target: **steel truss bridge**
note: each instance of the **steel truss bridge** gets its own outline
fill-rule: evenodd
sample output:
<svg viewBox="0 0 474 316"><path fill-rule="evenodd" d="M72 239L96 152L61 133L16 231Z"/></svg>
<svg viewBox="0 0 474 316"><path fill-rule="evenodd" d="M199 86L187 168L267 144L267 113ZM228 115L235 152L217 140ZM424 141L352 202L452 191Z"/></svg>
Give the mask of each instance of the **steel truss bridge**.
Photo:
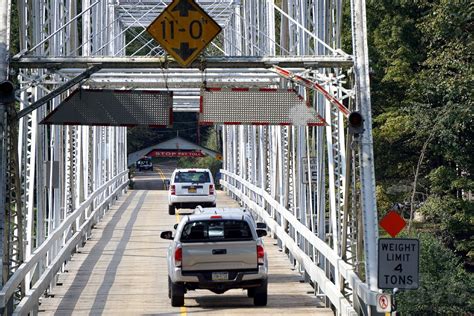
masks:
<svg viewBox="0 0 474 316"><path fill-rule="evenodd" d="M16 92L18 110L5 102L0 105L0 172L0 210L3 288L0 292L0 308L22 314L37 310L38 300L51 285L75 249L86 240L90 230L129 182L126 161L127 135L125 127L38 125L76 87L95 88L170 90L174 92L174 111L198 111L200 87L294 87L329 124L323 127L293 126L218 126L223 138L223 186L231 195L266 221L273 235L303 275L339 314L367 314L374 307L377 288L376 243L378 236L371 126L371 113L366 33L365 0L317 0L197 0L199 4L224 30L189 68L179 68L145 32L146 27L171 1L154 0L0 0L0 80L17 78L19 86ZM364 116L364 132L359 135L346 134L345 114L322 94L269 70L276 64L323 87L351 110L358 110ZM351 31L352 53L341 50L342 30ZM19 15L18 33L10 33L11 14ZM13 56L11 45L14 36L19 40L19 52ZM351 18L343 28L343 3ZM313 180L308 182L304 170L313 170Z"/></svg>

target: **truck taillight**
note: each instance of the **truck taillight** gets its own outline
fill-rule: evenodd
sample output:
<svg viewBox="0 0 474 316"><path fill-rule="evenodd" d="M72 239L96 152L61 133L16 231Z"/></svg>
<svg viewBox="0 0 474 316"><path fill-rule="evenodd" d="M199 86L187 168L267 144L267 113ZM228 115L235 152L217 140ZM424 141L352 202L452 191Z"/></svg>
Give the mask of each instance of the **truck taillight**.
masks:
<svg viewBox="0 0 474 316"><path fill-rule="evenodd" d="M174 256L175 256L175 266L180 267L181 267L182 263L182 249L183 248L180 247L176 248Z"/></svg>
<svg viewBox="0 0 474 316"><path fill-rule="evenodd" d="M209 193L210 195L214 195L214 190L215 192L214 187L214 186L215 185L211 184L209 186Z"/></svg>
<svg viewBox="0 0 474 316"><path fill-rule="evenodd" d="M171 195L176 195L176 186L175 185L171 185L170 188Z"/></svg>
<svg viewBox="0 0 474 316"><path fill-rule="evenodd" d="M264 258L265 254L263 246L259 245L258 244L256 248L257 250L257 260L259 265L263 265L264 263Z"/></svg>

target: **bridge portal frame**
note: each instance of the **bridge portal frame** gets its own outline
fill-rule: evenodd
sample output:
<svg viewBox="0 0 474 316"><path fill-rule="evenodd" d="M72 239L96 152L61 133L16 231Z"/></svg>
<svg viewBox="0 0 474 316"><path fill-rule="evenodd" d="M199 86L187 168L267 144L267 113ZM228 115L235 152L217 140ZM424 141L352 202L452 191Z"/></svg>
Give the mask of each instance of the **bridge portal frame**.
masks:
<svg viewBox="0 0 474 316"><path fill-rule="evenodd" d="M350 253L344 260L358 269L361 259L361 244L353 241L364 241L366 281L371 295L376 291L376 244L377 235L370 108L365 21L365 0L351 1L352 30L354 57L340 51L340 37L342 18L342 1L283 0L281 8L272 1L228 1L200 1L224 28L222 42L213 44L216 50L230 56L213 59L201 59L194 64L203 79L212 71L209 66L240 65L268 68L271 62L278 62L279 66L297 67L305 77L318 81L339 98L355 96L355 109L361 110L365 118L365 131L361 139L354 142L350 174L346 160L348 147L344 139L344 120L327 100L300 87L300 93L312 101L319 113L323 113L330 125L326 128L225 126L222 130L223 138L233 140L224 147L225 169L247 181L258 184L295 215L339 256ZM143 61L140 73L157 58L160 62L160 72L152 76L168 90L167 77L175 75L162 51L145 38L139 28L145 28L149 13L159 10L166 2L152 3L132 0L114 1L68 0L19 0L18 5L21 19L20 30L21 53L13 58L12 64L20 70L20 102L23 109L47 96L52 89L60 87L72 77L57 67L94 65L96 60L102 59L102 67L119 71L129 57L124 56L133 41L142 40L143 45L129 56L134 57L145 47L148 60L136 58L137 63ZM17 269L23 252L28 256L34 247L31 241L40 242L46 238L45 234L59 224L64 213L54 205L76 205L97 188L96 181L104 183L110 175L120 171L122 163L110 164L112 158L122 161L121 153L108 151L104 144L126 145L125 130L111 128L77 128L55 129L47 133L37 127L38 119L47 113L40 108L34 114L25 116L21 121L20 155L23 193L19 195L27 208L14 215L27 214L28 233L35 229L31 226L34 210L32 192L42 175L49 175L48 189L54 192L53 175L56 162L67 172L61 181L60 195L36 193L40 226L48 225L46 230L36 228L36 233L28 235L25 250L18 239L9 250L12 270ZM354 284L348 284L338 267L328 261L323 252L312 250L294 227L289 226L286 219L272 214L311 258L341 290L345 297L351 297ZM302 157L317 154L317 182L303 185ZM349 77L344 66L354 66L354 86L344 88L342 80ZM51 218L43 222L46 208L52 206L55 211ZM51 157L46 166L38 162L38 157ZM275 24L277 18L280 22L279 43ZM363 226L354 225L355 219L362 216ZM60 102L58 97L48 103L53 108ZM302 264L290 253L290 259L302 268ZM372 297L364 297L363 302L373 304ZM280 79L279 86L286 87L290 83ZM249 195L254 194L236 182ZM62 246L59 242L51 256ZM30 14L44 11L45 16ZM33 271L26 282L35 277ZM248 59L234 56L255 56ZM353 297L349 300L356 304L357 298ZM40 69L32 68L35 61ZM260 197L259 202L265 205L265 201ZM356 186L362 181L361 190ZM107 61L110 56L117 59Z"/></svg>

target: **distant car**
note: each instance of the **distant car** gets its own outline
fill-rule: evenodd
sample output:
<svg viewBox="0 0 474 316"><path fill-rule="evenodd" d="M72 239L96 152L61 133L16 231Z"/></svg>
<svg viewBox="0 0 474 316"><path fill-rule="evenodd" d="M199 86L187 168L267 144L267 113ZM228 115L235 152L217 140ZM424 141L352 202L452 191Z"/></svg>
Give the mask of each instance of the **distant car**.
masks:
<svg viewBox="0 0 474 316"><path fill-rule="evenodd" d="M172 306L184 306L184 294L189 290L206 289L218 294L222 294L228 290L238 288L247 290L247 296L253 298L254 305L263 306L267 304L268 280L268 262L261 237L266 235L266 230L258 228L250 213L240 209L226 209L215 208L211 209L200 209L195 214L184 216L176 228L176 232L174 236L172 231L163 231L160 238L173 240L168 249L167 261L168 265L168 294Z"/></svg>
<svg viewBox="0 0 474 316"><path fill-rule="evenodd" d="M169 188L168 192L169 212L170 215L174 215L177 208L194 208L199 205L204 206L216 206L216 199L215 186L212 174L209 169L176 169L171 176Z"/></svg>
<svg viewBox="0 0 474 316"><path fill-rule="evenodd" d="M146 170L150 170L153 171L153 164L151 160L151 158L145 157L147 158L142 158L137 161L136 163L136 167L138 171Z"/></svg>

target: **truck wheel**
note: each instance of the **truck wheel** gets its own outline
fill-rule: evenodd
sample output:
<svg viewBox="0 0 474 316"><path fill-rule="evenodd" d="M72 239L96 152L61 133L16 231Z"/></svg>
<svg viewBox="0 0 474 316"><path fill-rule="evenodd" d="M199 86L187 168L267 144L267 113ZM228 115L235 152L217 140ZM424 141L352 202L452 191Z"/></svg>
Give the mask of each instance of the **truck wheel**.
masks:
<svg viewBox="0 0 474 316"><path fill-rule="evenodd" d="M168 298L171 299L171 283L172 283L170 278L168 275Z"/></svg>
<svg viewBox="0 0 474 316"><path fill-rule="evenodd" d="M266 306L267 304L267 296L268 282L266 279L263 284L259 287L255 289L254 298L254 305L257 306Z"/></svg>
<svg viewBox="0 0 474 316"><path fill-rule="evenodd" d="M169 215L175 215L176 207L173 205L169 205Z"/></svg>
<svg viewBox="0 0 474 316"><path fill-rule="evenodd" d="M247 295L249 298L253 298L255 295L255 288L249 288L247 291Z"/></svg>
<svg viewBox="0 0 474 316"><path fill-rule="evenodd" d="M184 305L184 290L183 286L171 282L171 305L174 307L179 307Z"/></svg>

